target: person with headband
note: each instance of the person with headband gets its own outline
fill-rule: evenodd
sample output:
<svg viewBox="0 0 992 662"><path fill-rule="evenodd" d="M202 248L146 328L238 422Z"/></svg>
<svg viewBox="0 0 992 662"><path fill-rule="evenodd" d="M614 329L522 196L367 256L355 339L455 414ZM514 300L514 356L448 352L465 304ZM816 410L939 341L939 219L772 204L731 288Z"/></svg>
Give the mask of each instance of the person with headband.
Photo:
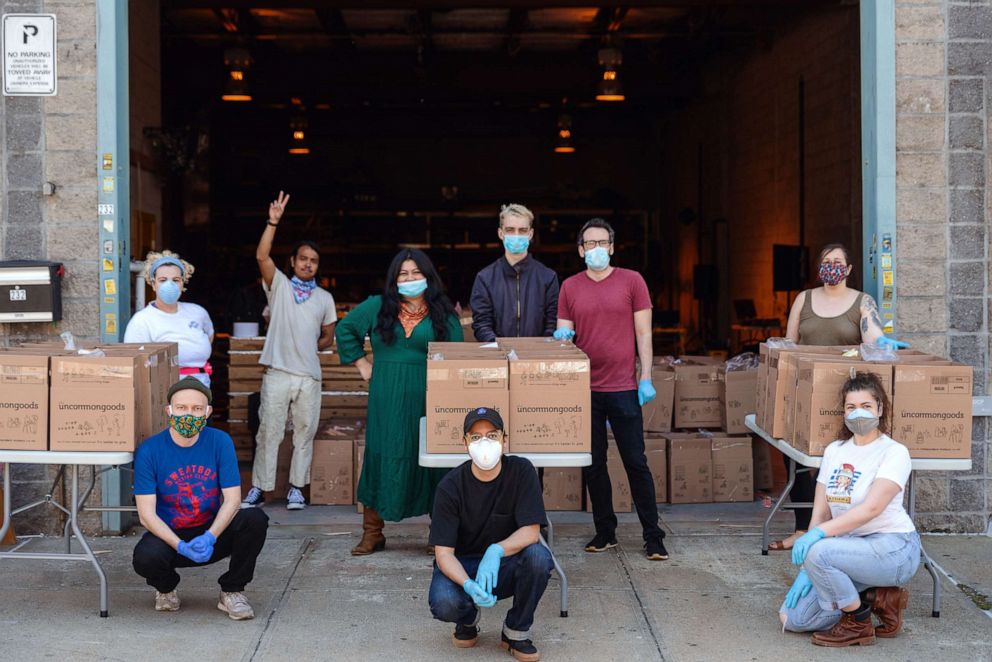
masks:
<svg viewBox="0 0 992 662"><path fill-rule="evenodd" d="M214 328L210 316L204 308L194 303L183 302L179 300L194 272L194 266L167 250L160 253L150 252L145 259L144 279L154 290L156 298L143 309L134 314L127 325L123 341L127 343L177 343L180 375L194 377L209 387L212 368L209 362L214 336Z"/></svg>
<svg viewBox="0 0 992 662"><path fill-rule="evenodd" d="M475 338L481 342L490 342L499 337L528 337L551 336L555 329L559 284L556 273L529 255L530 243L534 236L533 213L523 205L511 204L503 207L499 215L500 228L497 232L505 250L500 258L480 271L474 281L470 300Z"/></svg>
<svg viewBox="0 0 992 662"><path fill-rule="evenodd" d="M903 586L916 574L921 558L920 538L903 504L904 490L912 469L908 448L888 436L891 407L880 378L875 373L857 372L844 383L840 395L844 417L840 438L826 448L818 475L810 530L794 542L791 561L801 568L778 613L785 631L812 632L812 644L830 647L875 644L876 637L889 638L899 635L910 594ZM879 626L873 624L872 614L878 617Z"/></svg>
<svg viewBox="0 0 992 662"><path fill-rule="evenodd" d="M259 364L266 366L261 385L260 426L257 434L251 486L242 503L243 508L260 507L264 502L264 492L275 490L278 452L284 439L288 414L292 415L293 432L292 437L293 450L287 495L287 510L301 510L307 506L302 489L309 484L313 452L313 441L319 425L322 395L322 370L318 352L332 347L337 316L333 295L316 284L320 258L318 245L311 241L300 241L294 248L288 264L293 274L289 277L277 268L271 256L272 243L290 197L280 190L278 198L270 203L266 225L255 253L262 278L262 285L269 304L270 320Z"/></svg>
<svg viewBox="0 0 992 662"><path fill-rule="evenodd" d="M798 295L791 309L786 336L799 345L852 346L862 343L875 344L893 349L906 348L907 344L885 336L876 301L869 295L848 287L847 281L853 270L848 250L841 244L828 244L820 252L818 277L823 287L803 291ZM770 551L788 551L796 539L808 530L812 509L806 508L794 508L795 532L784 540L770 542ZM796 474L790 497L794 503L811 503L815 493L813 474L807 471Z"/></svg>
<svg viewBox="0 0 992 662"><path fill-rule="evenodd" d="M187 377L174 384L168 391L170 427L144 441L136 450L134 462L134 494L140 522L147 530L133 551L133 568L156 592L155 611L178 611L181 604L176 589L181 579L175 569L210 565L230 556L229 570L219 578L220 592L217 608L234 620L252 619L254 612L243 591L253 578L256 561L266 541L268 517L262 510L240 510L240 477L233 441L227 433L206 425L211 414L212 393L201 381Z"/></svg>
<svg viewBox="0 0 992 662"><path fill-rule="evenodd" d="M503 455L506 439L503 421L497 411L487 408L479 408L468 412L463 425L464 440L470 460L451 470L438 485L432 517L430 540L436 547L436 558L428 598L430 610L435 619L456 624L452 641L457 648L473 648L478 640L482 610L493 607L500 599L513 598L513 606L506 614L501 635L501 644L515 659L526 662L539 660L540 656L530 637L535 612L547 586L553 564L551 553L540 543L540 527L547 525L542 492L535 468L526 458Z"/></svg>

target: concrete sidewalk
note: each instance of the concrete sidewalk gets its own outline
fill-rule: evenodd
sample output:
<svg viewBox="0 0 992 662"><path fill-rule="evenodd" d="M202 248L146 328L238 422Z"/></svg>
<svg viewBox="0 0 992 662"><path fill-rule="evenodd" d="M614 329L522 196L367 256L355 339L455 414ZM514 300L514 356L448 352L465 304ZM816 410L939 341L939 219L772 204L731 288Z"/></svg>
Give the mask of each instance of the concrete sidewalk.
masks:
<svg viewBox="0 0 992 662"><path fill-rule="evenodd" d="M360 533L360 520L352 508L314 507L294 514L275 503L266 507L273 524L249 594L258 618L236 623L217 610L217 583L226 562L208 568L182 571L180 613L155 613L152 592L129 568L135 537L93 539L111 583L111 617L99 619L96 575L88 565L41 561L0 561L0 660L174 660L194 657L205 660L508 660L498 645L501 619L510 605L505 601L482 616L482 635L476 649L456 650L450 643L451 626L431 620L426 602L432 559L425 554L426 519L387 526L388 547L384 553L356 559L348 553ZM904 635L892 640L879 640L873 651L823 649L810 645L808 636L782 633L775 612L795 573L786 555L760 556L760 521L765 511L757 503L662 507L671 561L651 563L642 556L639 527L633 515L621 515L619 551L588 555L581 548L592 532L591 516L584 513L554 513L557 553L568 574L570 593L569 618L558 617L558 580L553 577L532 634L545 660L834 660L879 654L891 660L992 661L992 618L975 604L992 593L992 538L927 535L924 544L938 563L969 591L974 599L945 579L942 618L930 618L931 580L922 567L913 582ZM30 543L37 549L58 550L58 540L44 539Z"/></svg>

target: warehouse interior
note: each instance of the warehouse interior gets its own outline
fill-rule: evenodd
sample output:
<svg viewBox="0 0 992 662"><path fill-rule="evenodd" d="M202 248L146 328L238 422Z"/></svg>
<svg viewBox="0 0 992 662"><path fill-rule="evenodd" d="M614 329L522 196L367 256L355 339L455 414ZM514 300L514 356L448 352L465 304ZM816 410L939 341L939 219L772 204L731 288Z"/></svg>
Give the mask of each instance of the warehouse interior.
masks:
<svg viewBox="0 0 992 662"><path fill-rule="evenodd" d="M315 239L322 247L321 271L339 304L348 305L377 291L391 255L403 244L428 249L456 302L466 303L475 272L502 252L495 232L500 204L522 202L537 213L535 256L564 278L584 268L574 248L578 226L593 215L609 218L618 230L616 264L642 271L654 296L660 351L738 350L747 342L731 329L752 317L785 319L791 301L815 271L803 263L801 246L815 259L821 245L839 240L861 255L858 5L848 1L722 0L663 0L626 6L482 0L454 10L436 2L158 0L130 4L132 256L140 260L149 249L174 249L198 267L186 299L206 305L221 333L235 321L256 320L262 299L253 255L269 201L282 189L293 196L276 242L282 257L298 239ZM859 286L859 263L850 284Z"/></svg>

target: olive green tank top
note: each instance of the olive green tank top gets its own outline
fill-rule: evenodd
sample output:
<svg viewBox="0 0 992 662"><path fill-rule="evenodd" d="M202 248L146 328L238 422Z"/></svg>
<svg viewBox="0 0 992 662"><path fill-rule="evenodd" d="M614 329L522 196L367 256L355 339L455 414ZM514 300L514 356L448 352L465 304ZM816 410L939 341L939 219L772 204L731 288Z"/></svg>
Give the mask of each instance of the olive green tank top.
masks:
<svg viewBox="0 0 992 662"><path fill-rule="evenodd" d="M859 293L851 307L843 314L833 317L820 317L812 309L812 290L807 290L800 316L799 329L799 345L844 346L859 345L862 341L862 336L860 328L861 314L860 309L864 293Z"/></svg>

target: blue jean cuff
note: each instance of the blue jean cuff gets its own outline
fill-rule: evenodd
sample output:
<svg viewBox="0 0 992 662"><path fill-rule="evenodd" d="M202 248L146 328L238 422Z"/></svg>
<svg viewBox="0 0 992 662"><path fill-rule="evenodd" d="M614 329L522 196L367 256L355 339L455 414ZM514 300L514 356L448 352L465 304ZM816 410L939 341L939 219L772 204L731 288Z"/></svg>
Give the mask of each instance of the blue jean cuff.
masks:
<svg viewBox="0 0 992 662"><path fill-rule="evenodd" d="M530 639L530 630L522 631L515 630L509 627L504 623L502 630L508 639L515 641L520 641Z"/></svg>

